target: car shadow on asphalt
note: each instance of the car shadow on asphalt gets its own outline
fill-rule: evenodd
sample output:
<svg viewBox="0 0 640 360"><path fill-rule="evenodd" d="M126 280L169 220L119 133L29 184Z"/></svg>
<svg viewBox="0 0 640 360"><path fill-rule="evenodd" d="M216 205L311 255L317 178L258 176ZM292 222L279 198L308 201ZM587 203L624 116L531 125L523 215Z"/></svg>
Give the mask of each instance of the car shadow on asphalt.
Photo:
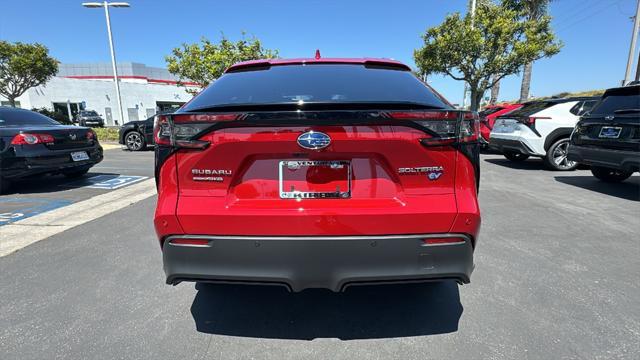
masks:
<svg viewBox="0 0 640 360"><path fill-rule="evenodd" d="M636 201L640 201L640 177L634 176L621 183L607 183L599 180L592 176L556 176L555 180L562 183L582 188L588 190L628 200Z"/></svg>
<svg viewBox="0 0 640 360"><path fill-rule="evenodd" d="M484 159L484 161L497 165L513 169L526 170L546 170L546 169L542 160L537 158L531 158L524 161L518 161L520 162L513 161L506 159L497 159L493 158L491 159Z"/></svg>
<svg viewBox="0 0 640 360"><path fill-rule="evenodd" d="M344 340L407 337L449 333L457 331L459 321L464 309L460 302L458 286L454 281L433 283L350 287L345 293L334 293L327 290L311 289L298 293L290 293L284 287L268 286L196 284L197 293L190 309L198 332L221 335L262 338L312 340L318 338L336 338Z"/></svg>
<svg viewBox="0 0 640 360"><path fill-rule="evenodd" d="M68 190L74 188L83 187L81 182L92 177L102 175L116 177L120 175L116 173L100 172L90 172L81 177L75 178L68 178L62 175L47 175L19 180L13 183L5 195L33 194L46 193L53 193Z"/></svg>
<svg viewBox="0 0 640 360"><path fill-rule="evenodd" d="M537 170L552 171L545 166L544 161L540 158L530 158L524 161L512 161L505 158L501 159L499 158L497 159L494 158L490 159L484 159L484 161L497 165L513 169L526 170ZM583 165L579 165L576 170L586 170L589 168Z"/></svg>

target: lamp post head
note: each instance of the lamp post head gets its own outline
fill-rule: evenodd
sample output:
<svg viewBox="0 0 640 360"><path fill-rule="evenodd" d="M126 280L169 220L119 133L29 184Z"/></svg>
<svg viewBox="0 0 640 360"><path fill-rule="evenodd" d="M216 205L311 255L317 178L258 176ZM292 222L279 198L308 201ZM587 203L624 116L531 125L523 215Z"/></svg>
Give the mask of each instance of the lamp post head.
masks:
<svg viewBox="0 0 640 360"><path fill-rule="evenodd" d="M95 8L104 7L105 3L95 2L84 2L86 3L82 3L82 6L89 8ZM116 7L130 7L130 4L126 2L109 2L111 3L106 3L106 7L107 6Z"/></svg>

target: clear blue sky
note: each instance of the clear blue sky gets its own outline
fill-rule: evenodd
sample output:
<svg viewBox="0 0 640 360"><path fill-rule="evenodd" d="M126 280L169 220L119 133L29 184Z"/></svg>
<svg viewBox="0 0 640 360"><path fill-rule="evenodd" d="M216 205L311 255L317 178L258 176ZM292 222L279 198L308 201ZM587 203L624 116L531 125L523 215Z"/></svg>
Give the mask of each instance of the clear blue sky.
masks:
<svg viewBox="0 0 640 360"><path fill-rule="evenodd" d="M399 0L393 1L357 0L262 0L227 1L213 0L128 0L133 7L125 9L112 9L111 17L118 60L144 63L153 66L164 66L164 56L183 42L196 42L202 35L216 40L222 33L235 40L243 30L261 39L266 47L278 49L282 57L312 57L317 47L325 57L383 57L394 58L414 66L412 58L413 50L421 45L420 35L429 27L439 24L448 13L466 10L466 0ZM636 0L555 0L551 7L554 28L565 45L561 53L550 59L539 60L533 67L532 95L550 95L564 91L578 91L616 86L624 76L632 25L629 17L634 14ZM2 1L0 8L0 39L9 41L40 42L49 47L53 56L66 63L110 61L104 16L102 9L85 9L80 4L83 0L30 0L26 1ZM451 101L457 104L462 99L462 84L449 78L433 76L429 82ZM505 100L518 98L520 82L519 76L510 76L503 82L500 98Z"/></svg>

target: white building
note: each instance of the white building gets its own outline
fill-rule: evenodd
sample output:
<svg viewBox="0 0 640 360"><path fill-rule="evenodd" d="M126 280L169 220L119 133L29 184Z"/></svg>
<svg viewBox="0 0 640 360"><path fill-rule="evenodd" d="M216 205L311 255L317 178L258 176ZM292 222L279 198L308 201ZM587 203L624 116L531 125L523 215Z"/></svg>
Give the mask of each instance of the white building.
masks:
<svg viewBox="0 0 640 360"><path fill-rule="evenodd" d="M103 116L107 125L123 125L119 113L111 68L111 64L60 64L58 74L44 85L32 88L16 99L16 106L27 109L38 108L47 108L51 110L57 110L75 115L79 109L94 110ZM157 112L179 107L193 97L185 91L184 87L176 86L177 79L165 69L150 67L137 63L119 63L118 68L122 105L125 118L125 122L144 119L151 116ZM8 105L6 99L0 98L0 104ZM189 82L188 86L197 89L195 84Z"/></svg>

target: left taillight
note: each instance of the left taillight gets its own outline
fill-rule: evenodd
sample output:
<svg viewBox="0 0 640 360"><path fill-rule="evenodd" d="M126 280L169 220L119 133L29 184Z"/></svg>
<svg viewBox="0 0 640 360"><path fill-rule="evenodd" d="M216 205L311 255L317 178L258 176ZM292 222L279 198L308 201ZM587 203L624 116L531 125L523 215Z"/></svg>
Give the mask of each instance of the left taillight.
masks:
<svg viewBox="0 0 640 360"><path fill-rule="evenodd" d="M219 122L225 122L239 120L243 117L243 114L235 113L227 113L223 114L190 114L164 115L156 116L154 123L154 140L157 145L170 146L178 148L197 149L204 149L210 145L208 141L198 140L197 137L206 129Z"/></svg>
<svg viewBox="0 0 640 360"><path fill-rule="evenodd" d="M51 134L31 133L21 133L12 138L11 144L16 145L28 145L43 144L54 143L54 138Z"/></svg>

